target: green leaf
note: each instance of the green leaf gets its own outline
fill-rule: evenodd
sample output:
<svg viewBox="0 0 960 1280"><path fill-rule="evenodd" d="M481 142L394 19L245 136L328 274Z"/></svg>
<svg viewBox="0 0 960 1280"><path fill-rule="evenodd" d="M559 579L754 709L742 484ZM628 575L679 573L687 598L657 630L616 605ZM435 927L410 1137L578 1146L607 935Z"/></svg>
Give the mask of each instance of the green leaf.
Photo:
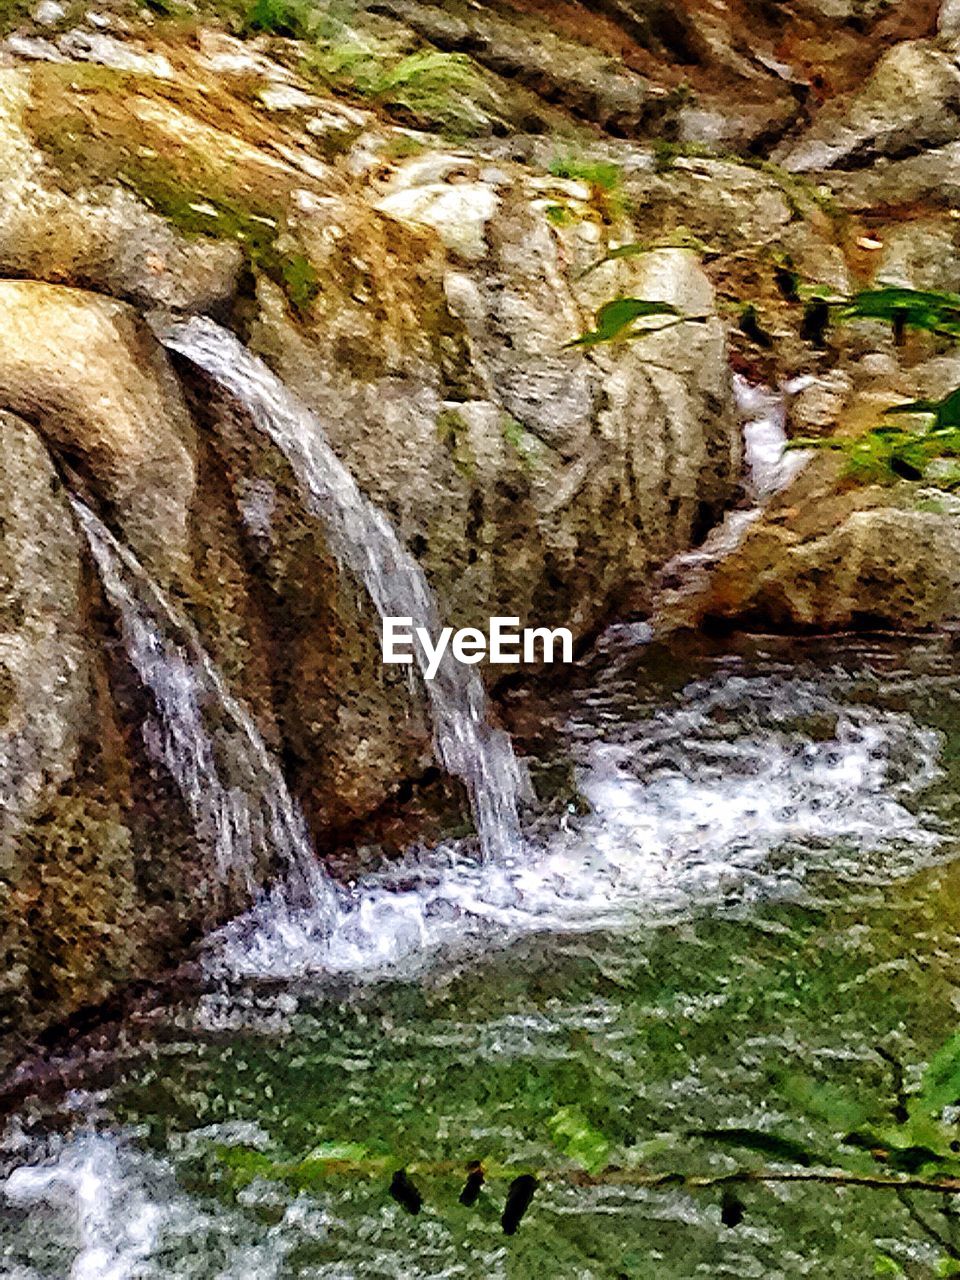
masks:
<svg viewBox="0 0 960 1280"><path fill-rule="evenodd" d="M606 1167L609 1158L610 1144L601 1132L594 1128L579 1108L570 1106L562 1108L549 1119L548 1126L553 1143L564 1154L581 1165L590 1173L595 1173Z"/></svg>
<svg viewBox="0 0 960 1280"><path fill-rule="evenodd" d="M886 416L913 414L936 414L940 407L940 401L920 400L913 402L894 406L884 411Z"/></svg>
<svg viewBox="0 0 960 1280"><path fill-rule="evenodd" d="M960 336L960 295L933 291L920 291L896 286L882 285L878 288L862 291L840 306L838 313L839 320L870 319L881 320L899 327L909 327Z"/></svg>
<svg viewBox="0 0 960 1280"><path fill-rule="evenodd" d="M642 255L652 251L652 246L647 244L639 243L629 243L616 247L608 252L603 261L616 261Z"/></svg>
<svg viewBox="0 0 960 1280"><path fill-rule="evenodd" d="M686 248L691 249L702 255L716 255L720 252L713 246L705 242L683 225L674 231L649 242L634 242L623 244L612 249L582 272L581 278L585 278L608 263L625 260L644 255L666 248Z"/></svg>
<svg viewBox="0 0 960 1280"><path fill-rule="evenodd" d="M904 1272L898 1263L888 1255L882 1254L877 1256L874 1267L874 1275L879 1276L902 1276Z"/></svg>
<svg viewBox="0 0 960 1280"><path fill-rule="evenodd" d="M625 297L612 300L600 308L595 317L596 328L571 342L567 346L591 346L640 335L635 331L630 332L630 326L639 319L662 316L681 317L682 313L670 303Z"/></svg>
<svg viewBox="0 0 960 1280"><path fill-rule="evenodd" d="M928 1114L935 1115L942 1111L944 1107L955 1104L960 1098L960 1031L949 1039L931 1060L926 1069L922 1078L919 1100Z"/></svg>
<svg viewBox="0 0 960 1280"><path fill-rule="evenodd" d="M943 428L960 428L960 387L952 392L941 401L936 416L936 426Z"/></svg>
<svg viewBox="0 0 960 1280"><path fill-rule="evenodd" d="M796 1141L763 1131L752 1130L743 1128L696 1130L694 1135L709 1141L735 1146L754 1151L779 1161L808 1167L815 1162L814 1157L806 1148Z"/></svg>

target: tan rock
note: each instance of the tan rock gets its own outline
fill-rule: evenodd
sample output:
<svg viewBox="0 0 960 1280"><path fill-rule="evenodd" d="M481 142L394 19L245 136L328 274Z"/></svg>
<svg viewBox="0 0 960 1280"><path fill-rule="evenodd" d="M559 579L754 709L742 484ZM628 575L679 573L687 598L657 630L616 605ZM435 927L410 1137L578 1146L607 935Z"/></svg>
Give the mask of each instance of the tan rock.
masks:
<svg viewBox="0 0 960 1280"><path fill-rule="evenodd" d="M157 305L195 311L223 309L233 298L244 256L238 244L223 240L186 238L124 187L97 187L65 192L58 186L58 176L36 144L25 121L33 105L34 78L25 70L0 67L0 240L0 273L94 288L141 305Z"/></svg>
<svg viewBox="0 0 960 1280"><path fill-rule="evenodd" d="M27 821L74 771L84 723L90 709L90 673L83 630L81 584L84 543L74 523L68 501L42 441L30 426L7 413L0 412L0 451L4 460L0 478L0 779L0 876L9 875L15 862L15 842Z"/></svg>
<svg viewBox="0 0 960 1280"><path fill-rule="evenodd" d="M194 431L177 382L161 349L133 311L124 304L96 295L35 282L0 281L0 405L38 421L66 459L82 467L117 513L117 521L133 547L154 570L170 576L185 570L190 558L189 515L195 488Z"/></svg>

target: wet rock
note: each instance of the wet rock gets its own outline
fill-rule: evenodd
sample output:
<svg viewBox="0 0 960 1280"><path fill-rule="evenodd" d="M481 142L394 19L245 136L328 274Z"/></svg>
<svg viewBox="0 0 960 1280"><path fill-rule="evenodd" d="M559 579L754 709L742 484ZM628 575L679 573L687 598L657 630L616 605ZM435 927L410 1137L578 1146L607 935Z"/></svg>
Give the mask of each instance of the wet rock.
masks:
<svg viewBox="0 0 960 1280"><path fill-rule="evenodd" d="M755 103L719 100L713 101L707 100L701 105L681 108L677 114L677 136L681 142L703 146L719 153L729 152L743 153L769 139L776 139L782 136L798 118L800 108L797 100L791 95L786 95L773 103L765 102Z"/></svg>
<svg viewBox="0 0 960 1280"><path fill-rule="evenodd" d="M183 571L191 558L189 516L196 485L194 431L176 380L162 352L135 314L123 304L100 296L36 282L0 281L0 402L12 411L42 420L44 432L76 464L84 467L116 511L123 532L146 561L169 577Z"/></svg>
<svg viewBox="0 0 960 1280"><path fill-rule="evenodd" d="M114 188L70 198L35 186L20 205L6 205L0 213L0 260L3 270L12 274L96 288L143 306L162 306L188 311L222 313L235 297L244 257L239 245L226 241L186 239L124 189Z"/></svg>
<svg viewBox="0 0 960 1280"><path fill-rule="evenodd" d="M64 490L41 439L29 425L0 410L0 436L4 465L0 480L0 775L3 779L0 809L0 879L15 875L18 836L34 813L74 773L85 720L91 709L88 685L90 678L81 604L83 547Z"/></svg>
<svg viewBox="0 0 960 1280"><path fill-rule="evenodd" d="M548 101L561 101L570 110L620 134L635 133L661 94L643 77L624 65L622 61L567 37L546 23L497 11L496 7L475 6L456 0L442 6L411 0L378 0L377 10L388 12L443 49L466 51L501 77L506 84L522 84Z"/></svg>
<svg viewBox="0 0 960 1280"><path fill-rule="evenodd" d="M283 746L286 774L322 847L334 843L386 802L404 780L421 775L432 764L431 729L421 700L411 692L406 669L382 665L378 618L361 585L339 567L327 547L323 527L304 504L304 495L283 456L266 441L235 404L204 383L197 384L192 409L207 435L217 440L217 457L226 466L234 502L243 526L235 557L256 580L262 620L251 644L268 660L258 690L269 697L270 722ZM210 542L221 553L229 544L222 533ZM248 619L255 612L249 599L239 605Z"/></svg>
<svg viewBox="0 0 960 1280"><path fill-rule="evenodd" d="M637 203L639 227L643 235L660 235L674 228L685 227L711 247L741 250L745 241L758 249L779 239L793 219L789 195L775 177L754 168L728 161L682 156L667 160L661 173L626 170L625 190Z"/></svg>
<svg viewBox="0 0 960 1280"><path fill-rule="evenodd" d="M470 270L437 260L433 284L424 283L419 301L444 312L443 347L460 366L424 364L410 344L388 379L336 361L328 330L299 334L266 292L254 344L321 415L333 442L369 494L389 511L429 572L450 617L465 626L502 612L585 632L602 617L612 593L646 592L651 566L688 543L695 525L720 506L737 481L738 439L721 323L715 316L713 291L694 254L673 248L606 265L573 290L565 263L591 249L578 247L578 228L557 234L534 201L512 198L495 213L488 226L488 257ZM623 344L588 358L563 348L587 326L589 314L617 291L671 302L698 319L637 344Z"/></svg>
<svg viewBox="0 0 960 1280"><path fill-rule="evenodd" d="M131 975L130 961L139 940L128 930L134 919L125 913L135 894L136 867L130 834L108 792L117 762L105 764L115 729L99 691L104 674L92 625L84 539L75 525L66 493L40 436L26 422L0 410L0 440L5 464L0 479L0 910L0 1071L34 1033L88 1001L105 997L116 982Z"/></svg>
<svg viewBox="0 0 960 1280"><path fill-rule="evenodd" d="M55 26L66 18L67 14L66 8L56 0L42 0L32 12L32 19L42 26Z"/></svg>
<svg viewBox="0 0 960 1280"><path fill-rule="evenodd" d="M960 615L960 502L940 492L925 494L905 491L895 495L870 495L864 502L877 500L878 505L856 510L818 536L794 542L785 538L780 547L767 546L765 556L759 543L742 551L745 563L756 556L756 578L743 598L737 601L736 613L755 622L763 618L779 628L841 629L856 626L924 629L944 624ZM728 603L721 616L730 618L733 612Z"/></svg>

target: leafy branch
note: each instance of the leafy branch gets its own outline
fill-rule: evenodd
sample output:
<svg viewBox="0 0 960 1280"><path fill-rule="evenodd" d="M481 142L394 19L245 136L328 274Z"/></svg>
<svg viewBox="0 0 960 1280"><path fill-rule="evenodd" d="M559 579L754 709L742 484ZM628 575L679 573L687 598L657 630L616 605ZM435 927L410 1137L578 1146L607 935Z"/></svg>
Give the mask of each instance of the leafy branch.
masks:
<svg viewBox="0 0 960 1280"><path fill-rule="evenodd" d="M594 329L567 343L565 349L576 347L588 348L607 343L640 339L684 323L706 321L711 317L686 315L670 303L659 301L652 301L630 297L620 297L603 305L596 314ZM667 318L667 323L653 326L638 327L638 322L652 318Z"/></svg>
<svg viewBox="0 0 960 1280"><path fill-rule="evenodd" d="M871 1101L804 1080L781 1083L794 1102L829 1120L838 1136L834 1150L817 1152L788 1136L748 1128L702 1129L683 1136L716 1150L733 1148L765 1157L757 1168L744 1163L720 1173L651 1169L646 1161L663 1145L659 1138L641 1151L617 1152L615 1143L592 1124L578 1105L564 1106L545 1121L546 1133L563 1159L518 1173L516 1164L489 1160L399 1160L394 1152L372 1149L360 1143L321 1142L304 1160L284 1160L262 1150L241 1146L218 1146L210 1153L236 1191L259 1179L282 1182L299 1192L318 1191L343 1178L370 1180L414 1216L430 1198L471 1209L502 1195L501 1227L507 1235L516 1233L543 1183L579 1188L617 1187L719 1194L722 1223L734 1230L748 1214L735 1189L745 1187L805 1185L887 1192L897 1198L920 1234L941 1252L938 1275L960 1274L960 1249L953 1239L960 1185L960 1143L951 1111L960 1101L960 1032L935 1054L912 1090L902 1063L884 1046L875 1051L890 1073L890 1094ZM887 1273L900 1274L897 1262L881 1254L877 1265ZM933 1200L921 1209L914 1196Z"/></svg>
<svg viewBox="0 0 960 1280"><path fill-rule="evenodd" d="M860 482L889 483L898 480L929 481L946 490L960 489L960 387L940 400L922 399L894 406L884 413L886 421L852 438L822 437L793 439L787 448L837 451L847 456L849 476ZM960 294L919 290L883 284L848 297L825 297L807 287L792 290L797 297L807 296L803 336L820 345L831 318L840 324L869 319L892 325L897 342L902 341L909 328L956 340L960 339ZM888 421L903 417L926 420L919 424Z"/></svg>
<svg viewBox="0 0 960 1280"><path fill-rule="evenodd" d="M884 416L889 418L907 415L930 419L918 429L898 424L881 424L856 437L815 437L795 438L787 444L790 449L814 449L840 452L846 455L850 477L863 482L889 483L899 479L917 481L930 478L940 489L951 490L960 488L960 388L939 401L922 400L895 406L887 410ZM934 463L939 465L931 472Z"/></svg>

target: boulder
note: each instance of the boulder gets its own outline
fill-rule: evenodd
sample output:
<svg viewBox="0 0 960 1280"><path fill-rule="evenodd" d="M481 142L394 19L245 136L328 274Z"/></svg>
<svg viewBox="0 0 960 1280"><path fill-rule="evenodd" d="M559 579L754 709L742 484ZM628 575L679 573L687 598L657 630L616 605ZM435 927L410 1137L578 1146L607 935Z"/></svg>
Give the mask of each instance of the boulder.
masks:
<svg viewBox="0 0 960 1280"><path fill-rule="evenodd" d="M31 281L0 281L0 405L43 423L43 430L67 458L94 477L99 491L117 513L118 526L143 559L167 580L185 572L191 555L189 519L196 483L194 430L176 380L161 349L134 312L123 303L97 295Z"/></svg>
<svg viewBox="0 0 960 1280"><path fill-rule="evenodd" d="M227 483L207 441L199 440L179 383L164 352L142 319L129 305L97 294L31 281L0 281L0 406L29 417L108 518L110 524L158 582L189 602L215 658L248 698L268 736L272 725L266 652L248 582Z"/></svg>
<svg viewBox="0 0 960 1280"><path fill-rule="evenodd" d="M0 476L0 779L0 878L11 878L17 864L17 838L32 815L74 774L85 721L91 710L89 684L91 677L81 611L83 540L75 525L62 483L40 438L28 424L0 410L0 444L5 465Z"/></svg>
<svg viewBox="0 0 960 1280"><path fill-rule="evenodd" d="M361 309L332 302L341 247L326 266L315 257L334 328L317 318L316 329L293 325L278 293L262 286L260 315L251 335L255 347L322 417L331 440L369 495L390 513L402 535L424 564L451 622L471 626L503 613L540 625L567 625L581 636L600 623L614 598L645 597L651 568L681 547L718 512L737 484L739 445L722 325L716 316L713 291L693 252L666 248L632 260L611 261L577 284L572 283L598 252L586 222L557 229L544 216L540 189L525 190L519 174L486 223L486 256L481 260L421 254L417 295L408 300L414 316L406 343L379 328L359 351L338 336L368 323ZM696 319L637 343L622 343L590 353L566 346L591 324L592 313L618 292L670 302ZM449 242L460 213L443 204L453 221L436 232ZM397 298L394 313L402 316L407 300Z"/></svg>
<svg viewBox="0 0 960 1280"><path fill-rule="evenodd" d="M846 100L833 101L816 116L812 125L799 139L785 143L775 154L775 159L793 172L821 171L843 166L861 166L881 156L894 157L909 156L919 148L940 146L955 141L960 133L960 71L950 53L931 41L909 41L896 45L883 56L863 87Z"/></svg>
<svg viewBox="0 0 960 1280"><path fill-rule="evenodd" d="M40 438L26 422L0 411L0 445L5 463L0 478L0 847L0 1069L31 1032L67 1010L72 1000L65 994L84 987L102 952L90 936L85 957L63 942L73 932L72 902L93 890L101 847L85 847L80 868L69 847L61 848L61 866L37 858L37 825L47 822L84 768L87 737L98 721L84 586L84 546L60 479ZM76 973L55 972L52 953L70 954ZM114 906L99 902L100 928L104 930ZM117 897L127 892L119 883Z"/></svg>

